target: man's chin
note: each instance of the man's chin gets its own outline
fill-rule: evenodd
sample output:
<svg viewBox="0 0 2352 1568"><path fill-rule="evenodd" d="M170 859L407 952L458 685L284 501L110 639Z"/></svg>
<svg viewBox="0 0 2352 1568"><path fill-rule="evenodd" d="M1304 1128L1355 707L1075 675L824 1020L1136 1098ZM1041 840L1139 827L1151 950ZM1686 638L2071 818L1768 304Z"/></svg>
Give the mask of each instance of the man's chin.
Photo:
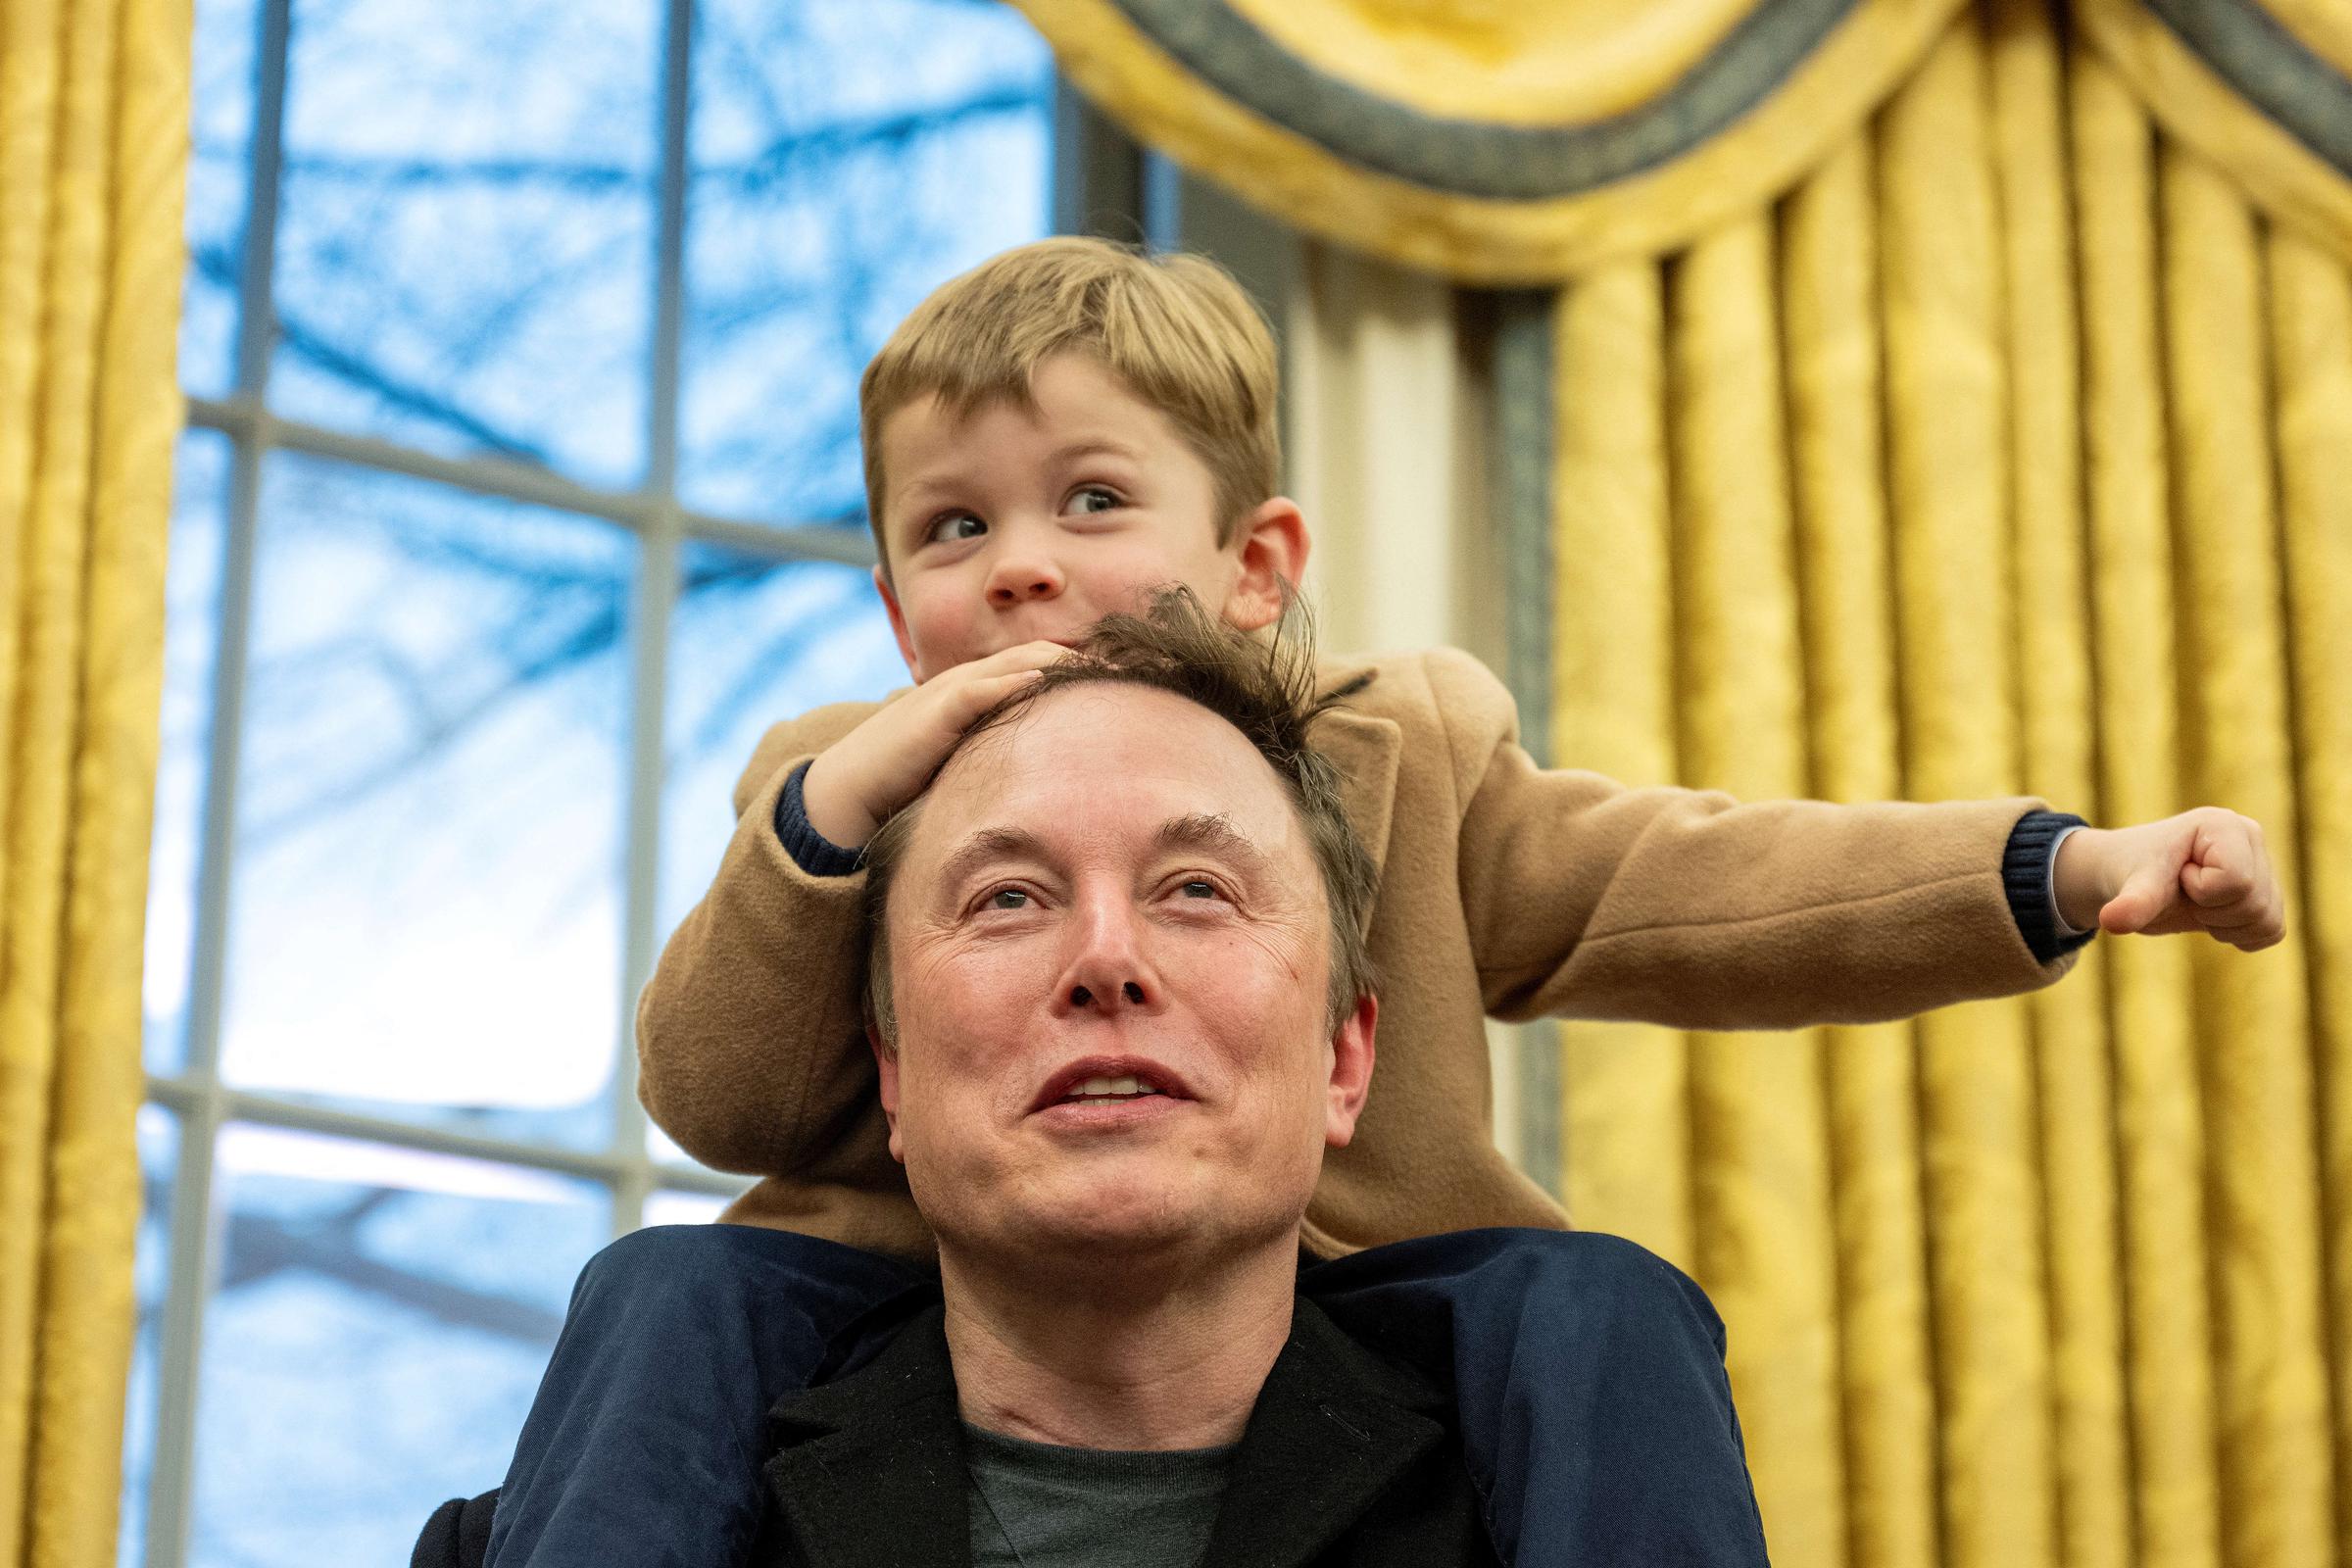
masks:
<svg viewBox="0 0 2352 1568"><path fill-rule="evenodd" d="M1150 1260L1211 1253L1231 1247L1235 1239L1229 1205L1218 1204L1182 1185L1115 1172L1096 1172L1091 1179L1037 1197L1017 1223L1017 1250L1040 1263L1068 1262L1089 1268L1133 1267Z"/></svg>
<svg viewBox="0 0 2352 1568"><path fill-rule="evenodd" d="M1041 1216L1029 1233L1037 1247L1102 1257L1146 1254L1215 1241L1218 1231L1212 1216L1157 1194L1121 1195L1100 1194Z"/></svg>

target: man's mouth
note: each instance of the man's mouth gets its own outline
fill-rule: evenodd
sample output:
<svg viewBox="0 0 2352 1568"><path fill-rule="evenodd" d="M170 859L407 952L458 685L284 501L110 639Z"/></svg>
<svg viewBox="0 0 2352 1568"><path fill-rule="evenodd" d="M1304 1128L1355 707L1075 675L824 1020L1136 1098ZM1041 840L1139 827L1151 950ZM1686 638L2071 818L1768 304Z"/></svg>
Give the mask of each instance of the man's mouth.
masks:
<svg viewBox="0 0 2352 1568"><path fill-rule="evenodd" d="M1148 1078L1130 1075L1115 1077L1093 1077L1072 1088L1062 1096L1061 1102L1098 1103L1112 1103L1161 1095L1161 1091Z"/></svg>
<svg viewBox="0 0 2352 1568"><path fill-rule="evenodd" d="M1096 1056L1072 1062L1054 1075L1042 1088L1031 1108L1036 1112L1066 1105L1110 1106L1159 1101L1187 1101L1193 1098L1190 1089L1176 1073L1159 1062L1136 1056Z"/></svg>

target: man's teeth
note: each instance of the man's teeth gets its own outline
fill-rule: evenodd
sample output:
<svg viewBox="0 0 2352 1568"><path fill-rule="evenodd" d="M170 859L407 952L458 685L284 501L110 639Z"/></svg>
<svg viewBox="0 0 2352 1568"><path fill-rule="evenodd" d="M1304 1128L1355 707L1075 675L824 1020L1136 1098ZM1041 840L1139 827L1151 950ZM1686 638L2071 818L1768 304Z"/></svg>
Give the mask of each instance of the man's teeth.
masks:
<svg viewBox="0 0 2352 1568"><path fill-rule="evenodd" d="M1127 1075L1113 1078L1101 1076L1090 1078L1067 1092L1064 1100L1087 1100L1112 1098L1128 1098L1160 1093L1149 1079Z"/></svg>

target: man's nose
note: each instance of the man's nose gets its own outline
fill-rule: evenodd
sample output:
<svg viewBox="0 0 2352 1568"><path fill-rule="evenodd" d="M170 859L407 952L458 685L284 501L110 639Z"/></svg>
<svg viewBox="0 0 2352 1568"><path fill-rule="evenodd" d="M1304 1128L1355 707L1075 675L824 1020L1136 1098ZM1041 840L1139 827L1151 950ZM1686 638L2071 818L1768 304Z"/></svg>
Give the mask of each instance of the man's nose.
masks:
<svg viewBox="0 0 2352 1568"><path fill-rule="evenodd" d="M1015 547L1002 552L989 572L985 592L991 606L1006 610L1022 603L1056 598L1064 589L1064 573L1046 552L1032 548Z"/></svg>
<svg viewBox="0 0 2352 1568"><path fill-rule="evenodd" d="M1077 906L1068 961L1057 988L1056 1010L1109 1014L1157 1006L1161 990L1142 943L1138 915L1126 898L1083 899Z"/></svg>

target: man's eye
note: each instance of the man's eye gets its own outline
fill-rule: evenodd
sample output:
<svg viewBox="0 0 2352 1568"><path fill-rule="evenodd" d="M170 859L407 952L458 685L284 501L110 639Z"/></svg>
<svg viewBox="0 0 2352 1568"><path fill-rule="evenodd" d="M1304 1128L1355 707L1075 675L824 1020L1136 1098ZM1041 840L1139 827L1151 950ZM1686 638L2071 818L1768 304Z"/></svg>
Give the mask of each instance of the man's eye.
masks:
<svg viewBox="0 0 2352 1568"><path fill-rule="evenodd" d="M979 537L985 534L988 526L985 521L968 513L951 513L943 515L933 521L926 533L925 542L949 542Z"/></svg>
<svg viewBox="0 0 2352 1568"><path fill-rule="evenodd" d="M1101 513L1115 509L1123 503L1116 492L1100 485L1086 485L1073 492L1069 504L1073 510L1082 513Z"/></svg>
<svg viewBox="0 0 2352 1568"><path fill-rule="evenodd" d="M1180 884L1180 890L1186 899L1213 899L1221 897L1221 893L1217 885L1206 879L1196 878L1187 880Z"/></svg>
<svg viewBox="0 0 2352 1568"><path fill-rule="evenodd" d="M1016 909L1026 907L1030 899L1025 891L1017 888L1001 888L990 894L986 902L988 907L995 909Z"/></svg>

